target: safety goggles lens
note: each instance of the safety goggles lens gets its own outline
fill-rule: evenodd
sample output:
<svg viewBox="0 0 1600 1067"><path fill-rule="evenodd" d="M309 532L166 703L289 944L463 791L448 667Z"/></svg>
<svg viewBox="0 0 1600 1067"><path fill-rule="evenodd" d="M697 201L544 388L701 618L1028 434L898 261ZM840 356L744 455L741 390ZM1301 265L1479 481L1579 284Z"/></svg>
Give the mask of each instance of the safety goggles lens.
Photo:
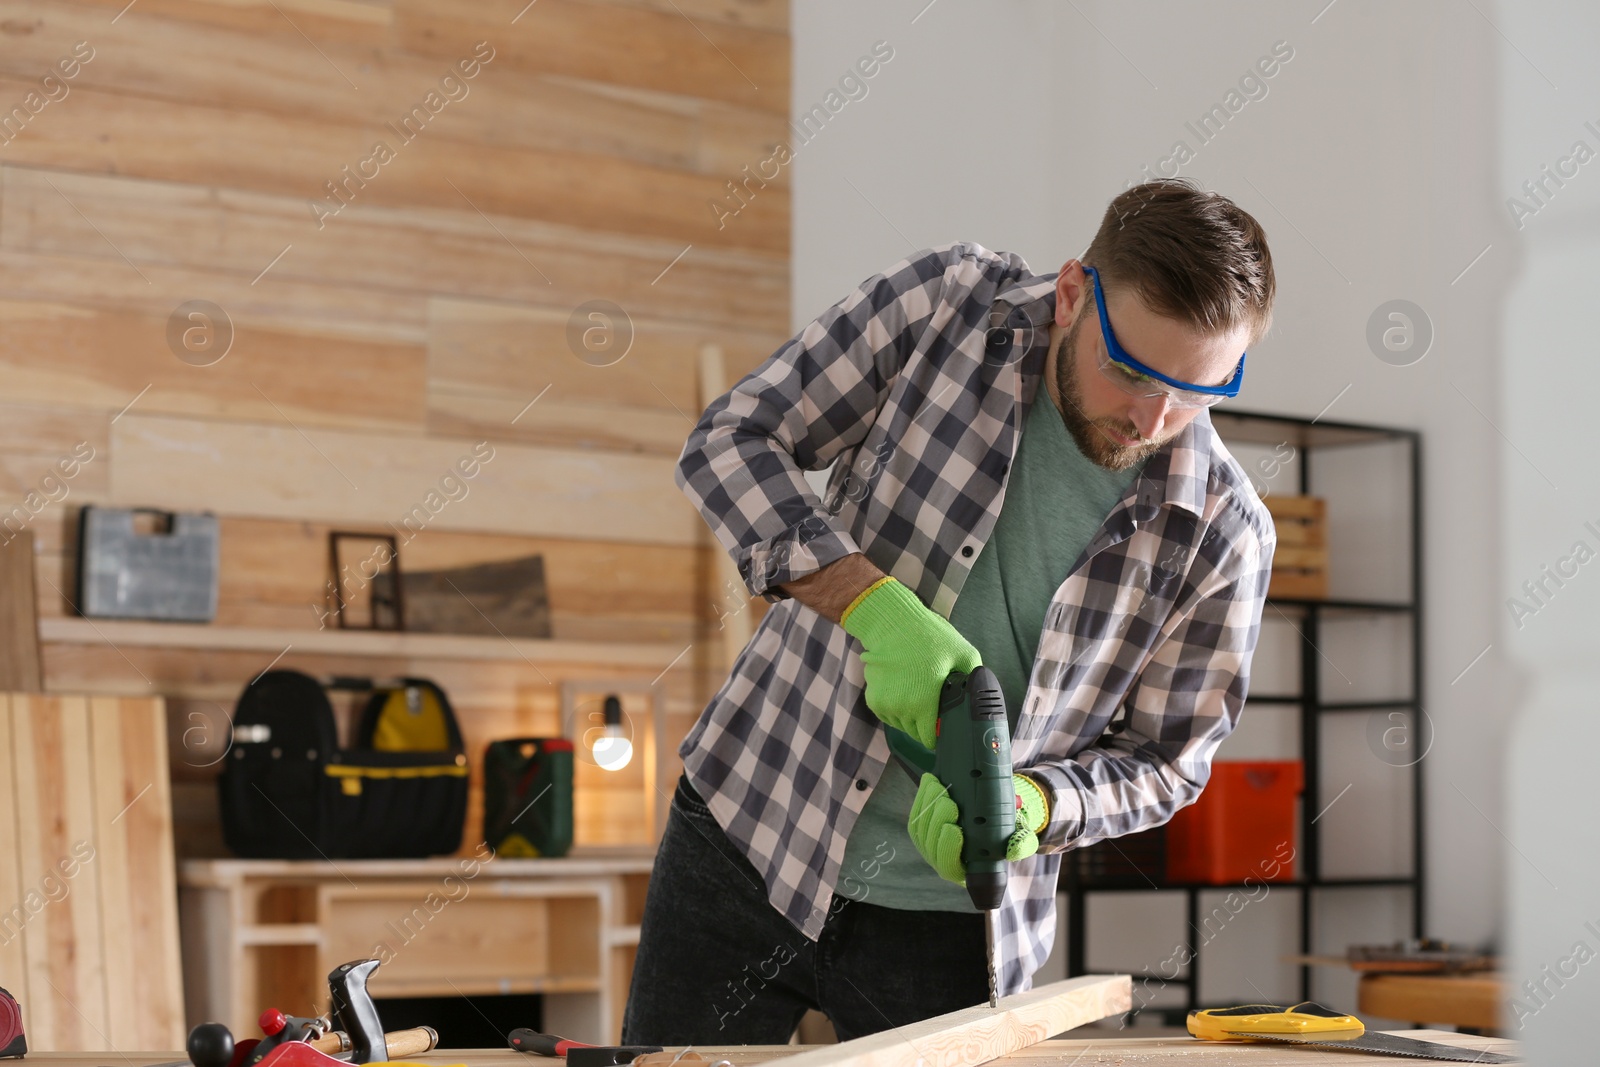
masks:
<svg viewBox="0 0 1600 1067"><path fill-rule="evenodd" d="M1222 395L1201 393L1175 388L1117 362L1102 352L1099 358L1100 370L1105 377L1124 392L1137 397L1152 397L1167 396L1172 406L1176 408L1200 408L1213 406L1227 397Z"/></svg>

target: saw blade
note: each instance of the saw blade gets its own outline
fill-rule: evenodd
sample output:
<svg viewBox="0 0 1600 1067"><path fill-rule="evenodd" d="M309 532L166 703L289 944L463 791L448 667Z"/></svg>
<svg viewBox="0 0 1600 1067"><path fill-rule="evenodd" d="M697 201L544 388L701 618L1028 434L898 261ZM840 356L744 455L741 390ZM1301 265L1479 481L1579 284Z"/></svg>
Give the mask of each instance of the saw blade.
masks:
<svg viewBox="0 0 1600 1067"><path fill-rule="evenodd" d="M985 913L986 950L988 969L989 1002L991 1009L998 1006L998 990L995 925L998 918L998 911L990 911Z"/></svg>
<svg viewBox="0 0 1600 1067"><path fill-rule="evenodd" d="M1343 1040L1240 1032L1230 1032L1233 1036L1255 1040L1343 1049L1448 1061L1489 1064L1521 1064L1523 1059L1498 1053L1468 1049L1457 1046L1367 1031L1361 1037Z"/></svg>

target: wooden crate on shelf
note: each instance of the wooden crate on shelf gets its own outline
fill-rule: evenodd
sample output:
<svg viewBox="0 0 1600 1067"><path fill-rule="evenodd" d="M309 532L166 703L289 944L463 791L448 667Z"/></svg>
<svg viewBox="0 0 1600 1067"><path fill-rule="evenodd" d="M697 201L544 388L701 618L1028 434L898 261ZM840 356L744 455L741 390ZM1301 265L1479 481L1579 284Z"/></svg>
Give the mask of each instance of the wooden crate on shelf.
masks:
<svg viewBox="0 0 1600 1067"><path fill-rule="evenodd" d="M1325 599L1328 595L1328 575L1326 529L1326 499L1312 496L1284 496L1272 494L1263 499L1272 516L1279 539L1273 560L1269 591L1271 597L1305 599Z"/></svg>

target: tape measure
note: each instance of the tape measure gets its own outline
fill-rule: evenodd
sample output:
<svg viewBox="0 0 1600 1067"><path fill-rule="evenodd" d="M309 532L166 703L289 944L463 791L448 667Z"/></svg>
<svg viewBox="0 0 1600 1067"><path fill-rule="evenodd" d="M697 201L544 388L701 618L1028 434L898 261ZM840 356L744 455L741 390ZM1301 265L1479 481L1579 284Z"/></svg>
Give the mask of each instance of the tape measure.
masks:
<svg viewBox="0 0 1600 1067"><path fill-rule="evenodd" d="M14 997L6 989L0 988L0 1058L22 1057L27 1052L22 1023L21 1009Z"/></svg>

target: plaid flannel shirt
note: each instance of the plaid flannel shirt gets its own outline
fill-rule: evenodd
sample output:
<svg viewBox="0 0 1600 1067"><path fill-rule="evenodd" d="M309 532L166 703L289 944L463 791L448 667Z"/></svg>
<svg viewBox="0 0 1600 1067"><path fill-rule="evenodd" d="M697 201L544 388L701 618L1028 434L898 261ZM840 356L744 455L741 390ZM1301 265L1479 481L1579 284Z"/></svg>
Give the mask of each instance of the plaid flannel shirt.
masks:
<svg viewBox="0 0 1600 1067"><path fill-rule="evenodd" d="M919 253L872 277L812 322L705 411L680 456L676 479L737 563L749 590L773 604L680 748L686 772L727 834L763 875L771 904L814 941L827 918L851 828L891 754L879 722L865 706L859 642L777 588L858 551L946 617L995 524L1027 409L1039 392L1053 314L1055 275L1033 275L1021 257L957 242ZM1082 553L1052 599L1013 742L1014 764L1046 785L1053 803L1038 855L1013 864L996 934L1002 995L1025 990L1053 947L1057 877L1063 851L1159 825L1200 795L1217 745L1233 730L1243 705L1277 536L1265 507L1203 412L1154 455ZM835 465L821 500L801 474Z"/></svg>

